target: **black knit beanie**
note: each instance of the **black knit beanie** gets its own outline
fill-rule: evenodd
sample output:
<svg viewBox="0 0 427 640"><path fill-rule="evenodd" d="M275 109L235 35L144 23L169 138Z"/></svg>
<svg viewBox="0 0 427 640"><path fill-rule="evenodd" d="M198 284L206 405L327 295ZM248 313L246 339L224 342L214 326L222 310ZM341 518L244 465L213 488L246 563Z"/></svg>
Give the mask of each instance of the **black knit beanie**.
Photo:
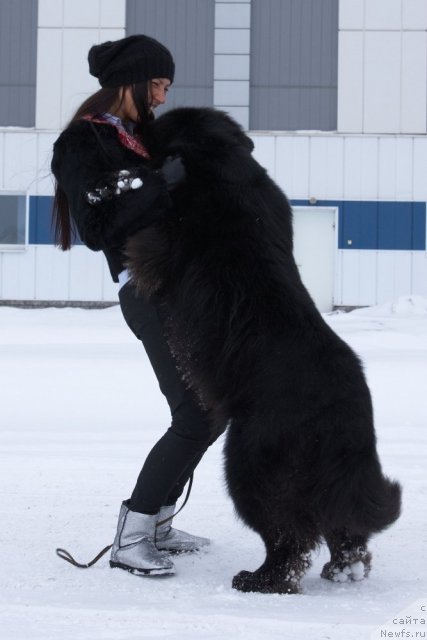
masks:
<svg viewBox="0 0 427 640"><path fill-rule="evenodd" d="M91 47L88 56L90 74L97 77L101 86L109 88L134 84L155 78L166 78L173 82L175 69L173 58L168 49L156 40L144 35L134 35L115 41L108 41Z"/></svg>

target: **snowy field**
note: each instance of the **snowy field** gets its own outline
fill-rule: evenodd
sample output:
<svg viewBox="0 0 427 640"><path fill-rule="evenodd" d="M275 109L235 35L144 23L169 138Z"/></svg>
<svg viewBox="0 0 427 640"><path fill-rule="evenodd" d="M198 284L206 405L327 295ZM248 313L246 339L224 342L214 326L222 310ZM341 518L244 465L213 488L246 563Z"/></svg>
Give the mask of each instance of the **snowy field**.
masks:
<svg viewBox="0 0 427 640"><path fill-rule="evenodd" d="M113 539L120 502L128 497L146 454L168 423L168 412L141 347L124 324L117 307L104 310L61 309L28 310L0 307L0 374L1 412L0 469L1 519L0 635L3 640L135 640L142 638L184 640L214 639L253 640L360 640L393 637L426 637L426 625L415 626L414 617L427 618L427 523L427 299L413 298L374 308L324 316L329 324L363 358L374 401L379 450L385 472L404 484L402 519L371 542L375 562L368 581L346 585L332 584L318 578L327 556L324 548L314 554L313 566L304 580L302 595L245 594L231 590L231 578L240 569L255 569L264 558L261 540L236 520L231 501L225 493L222 472L222 441L215 443L196 471L192 497L175 524L213 540L208 552L176 559L177 576L167 578L141 578L109 568L107 555L90 570L79 570L55 556L55 547L62 546L85 563Z"/></svg>

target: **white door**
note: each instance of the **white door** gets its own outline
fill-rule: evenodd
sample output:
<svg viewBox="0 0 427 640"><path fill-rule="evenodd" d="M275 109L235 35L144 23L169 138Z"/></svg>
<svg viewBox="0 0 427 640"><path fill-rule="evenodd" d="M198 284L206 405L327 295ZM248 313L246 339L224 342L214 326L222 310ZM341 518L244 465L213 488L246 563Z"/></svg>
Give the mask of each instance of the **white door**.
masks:
<svg viewBox="0 0 427 640"><path fill-rule="evenodd" d="M334 262L337 244L335 228L336 209L316 207L309 208L299 207L294 207L294 256L299 269L302 280L320 312L330 311L333 307L334 301Z"/></svg>

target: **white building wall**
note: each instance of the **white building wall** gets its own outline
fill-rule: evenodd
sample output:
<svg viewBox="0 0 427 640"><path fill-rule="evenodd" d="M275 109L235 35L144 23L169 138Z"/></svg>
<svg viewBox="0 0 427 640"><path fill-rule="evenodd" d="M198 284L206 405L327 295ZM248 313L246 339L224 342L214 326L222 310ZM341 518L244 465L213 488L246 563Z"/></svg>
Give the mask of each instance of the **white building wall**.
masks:
<svg viewBox="0 0 427 640"><path fill-rule="evenodd" d="M292 200L354 200L427 201L427 84L427 0L340 0L340 42L338 108L338 133L300 132L290 134L278 132L254 132L255 156ZM53 185L49 170L53 142L76 108L99 85L87 72L87 51L92 44L125 36L125 0L39 0L39 24L36 129L0 128L0 189L36 195L53 195ZM117 286L111 280L103 255L78 246L65 253L46 245L30 245L23 251L0 251L0 300L21 300L117 301ZM335 297L336 305L367 305L410 294L427 295L427 252L337 250ZM228 111L246 126L249 120L250 0L233 1L217 0L215 30L215 105Z"/></svg>
<svg viewBox="0 0 427 640"><path fill-rule="evenodd" d="M125 36L125 0L39 0L38 60L37 79L36 129L60 129L64 127L83 100L99 88L98 81L88 74L87 53L92 45L108 40L114 40Z"/></svg>
<svg viewBox="0 0 427 640"><path fill-rule="evenodd" d="M284 191L291 200L341 200L423 201L427 201L427 137L415 136L351 135L312 133L288 134L255 134L251 135L255 143L254 155ZM404 295L427 295L427 251L397 251L351 250L337 249L336 262L337 267L334 304L338 306L363 306L382 303Z"/></svg>
<svg viewBox="0 0 427 640"><path fill-rule="evenodd" d="M364 199L400 201L427 201L427 140L425 136L427 129L427 0L340 0L339 11L338 126L338 132L365 134L404 134L354 137L345 136L344 169L346 177L343 197L347 199ZM361 305L380 303L401 295L414 294L427 295L427 253L403 251L344 251L339 252L336 304Z"/></svg>
<svg viewBox="0 0 427 640"><path fill-rule="evenodd" d="M427 136L400 136L306 133L252 133L256 157L291 200L338 200L427 201ZM91 252L84 247L74 247L71 252L62 253L52 246L30 246L23 252L0 252L0 299L82 300L117 301L117 286L112 283L103 254ZM337 250L337 279L335 305L362 305L379 303L401 295L416 294L427 295L427 252ZM1 189L51 195L54 191L49 169L51 146L58 132L26 132L19 129L0 133L0 158L7 158L1 170ZM22 148L31 161L22 165Z"/></svg>
<svg viewBox="0 0 427 640"><path fill-rule="evenodd" d="M76 109L84 99L99 88L97 80L88 74L87 54L91 45L125 36L125 0L39 0L37 68L36 129L6 128L0 131L0 189L4 192L11 191L34 195L53 195L53 180L49 170L53 143ZM23 250L0 251L0 300L117 301L117 285L112 282L104 256L101 252L94 253L79 245L65 253L50 245L29 245Z"/></svg>
<svg viewBox="0 0 427 640"><path fill-rule="evenodd" d="M340 0L339 9L338 127L339 132L372 133L397 133L426 134L427 128L427 0Z"/></svg>
<svg viewBox="0 0 427 640"><path fill-rule="evenodd" d="M250 0L216 0L215 7L214 71L214 106L226 111L245 128L249 128L249 102L250 88L249 84L250 62Z"/></svg>
<svg viewBox="0 0 427 640"><path fill-rule="evenodd" d="M9 127L0 131L0 190L27 193L34 195L53 195L53 180L50 170L50 166L53 144L58 135L58 131L47 132Z"/></svg>
<svg viewBox="0 0 427 640"><path fill-rule="evenodd" d="M17 301L60 301L89 302L117 302L118 285L112 282L106 261L102 253L89 251L85 246L75 246L68 252L61 252L57 248L47 245L28 245L24 251L0 251L0 300Z"/></svg>
<svg viewBox="0 0 427 640"><path fill-rule="evenodd" d="M427 136L398 136L313 133L304 132L298 133L252 132L251 137L255 144L254 155L291 199L381 200L398 201L427 201Z"/></svg>

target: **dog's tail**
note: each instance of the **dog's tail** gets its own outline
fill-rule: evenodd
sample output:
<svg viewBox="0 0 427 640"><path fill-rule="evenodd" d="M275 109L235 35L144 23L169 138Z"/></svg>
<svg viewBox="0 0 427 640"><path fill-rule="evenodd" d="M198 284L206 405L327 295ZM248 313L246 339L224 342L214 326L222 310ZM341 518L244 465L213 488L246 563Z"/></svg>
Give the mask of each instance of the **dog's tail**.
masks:
<svg viewBox="0 0 427 640"><path fill-rule="evenodd" d="M396 481L390 479L382 474L380 468L378 473L373 473L371 478L364 482L361 493L356 501L357 509L355 516L357 518L359 526L366 527L370 533L378 533L392 524L399 518L401 511L401 485Z"/></svg>
<svg viewBox="0 0 427 640"><path fill-rule="evenodd" d="M340 529L344 528L354 533L366 536L382 531L397 520L401 511L401 496L402 490L399 483L383 475L379 461L376 454L362 457L348 465L345 472L335 477L328 487L324 487L321 512L325 523L334 529Z"/></svg>

